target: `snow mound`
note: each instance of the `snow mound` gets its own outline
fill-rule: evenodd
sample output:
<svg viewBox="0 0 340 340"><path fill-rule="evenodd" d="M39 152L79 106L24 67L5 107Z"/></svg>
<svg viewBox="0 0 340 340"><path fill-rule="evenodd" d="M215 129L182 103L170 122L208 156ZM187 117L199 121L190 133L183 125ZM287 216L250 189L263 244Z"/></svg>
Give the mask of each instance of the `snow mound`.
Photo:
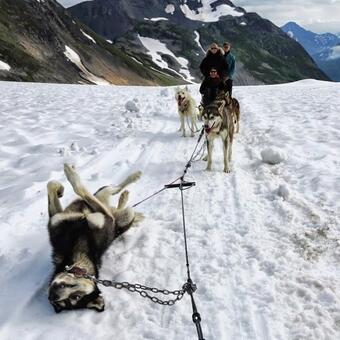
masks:
<svg viewBox="0 0 340 340"><path fill-rule="evenodd" d="M125 108L126 110L130 112L139 112L139 109L135 101L131 100L127 102L126 101Z"/></svg>
<svg viewBox="0 0 340 340"><path fill-rule="evenodd" d="M261 157L263 162L274 165L277 164L278 164L286 160L288 158L287 157L286 153L282 150L274 147L269 147L271 148L267 148L261 151Z"/></svg>
<svg viewBox="0 0 340 340"><path fill-rule="evenodd" d="M290 196L291 193L290 192L289 188L286 184L283 184L279 185L278 191L278 195L284 199L284 200L288 200Z"/></svg>

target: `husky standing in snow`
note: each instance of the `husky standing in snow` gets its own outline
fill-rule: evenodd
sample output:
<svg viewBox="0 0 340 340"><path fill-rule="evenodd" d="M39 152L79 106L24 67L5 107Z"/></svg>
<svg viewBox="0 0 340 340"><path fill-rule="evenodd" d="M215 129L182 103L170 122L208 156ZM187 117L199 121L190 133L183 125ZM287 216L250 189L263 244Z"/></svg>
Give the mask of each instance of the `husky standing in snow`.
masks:
<svg viewBox="0 0 340 340"><path fill-rule="evenodd" d="M235 126L237 129L237 114L239 118L240 112L238 102L236 99L230 98L228 91L222 100L216 100L203 108L202 116L207 143L207 148L208 152L207 159L207 166L206 170L211 171L212 161L212 153L214 140L219 137L221 138L223 143L224 165L224 172L230 173L231 169L230 164L232 156L232 147L235 130Z"/></svg>
<svg viewBox="0 0 340 340"><path fill-rule="evenodd" d="M93 196L82 183L78 175L72 166L65 164L64 168L65 174L74 191L81 198L74 201L63 210L59 198L63 196L64 187L58 182L50 181L47 186L48 192L48 207L49 217L48 230L53 253L53 259L55 270L49 286L49 300L57 313L63 310L71 309L88 308L101 312L105 306L104 300L96 284L90 279L81 276L86 273L97 278L102 256L113 240L126 231L141 218L141 214L134 213L133 209L126 206L128 199L128 191L124 191L120 196L117 208L111 207L108 202L111 196L120 192L123 188L139 179L142 172L136 172L129 176L117 186L105 186L98 190ZM66 271L64 266L69 266L70 270Z"/></svg>
<svg viewBox="0 0 340 340"><path fill-rule="evenodd" d="M177 88L175 96L177 103L178 107L178 111L180 119L180 127L179 131L182 131L182 136L184 137L186 136L185 127L185 120L190 120L191 125L188 123L189 128L191 131L191 137L193 137L195 132L199 131L196 124L196 104L194 98L190 94L187 86L183 89Z"/></svg>

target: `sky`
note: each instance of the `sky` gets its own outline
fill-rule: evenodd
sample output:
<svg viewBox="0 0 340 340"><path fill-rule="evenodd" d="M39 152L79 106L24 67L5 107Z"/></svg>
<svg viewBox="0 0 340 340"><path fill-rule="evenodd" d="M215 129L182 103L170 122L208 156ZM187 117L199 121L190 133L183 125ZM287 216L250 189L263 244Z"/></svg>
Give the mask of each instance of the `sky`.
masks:
<svg viewBox="0 0 340 340"><path fill-rule="evenodd" d="M268 19L275 23L276 25L281 26L290 21L294 21L307 29L317 33L326 33L324 32L336 33L340 33L340 0L292 0L288 1L284 0L278 0L274 1L270 0L232 0L233 3L244 8L248 11L252 11L256 12L263 17ZM57 0L66 7L72 6L84 0Z"/></svg>
<svg viewBox="0 0 340 340"><path fill-rule="evenodd" d="M326 33L324 32L336 33L340 32L340 0L289 0L278 0L274 1L270 0L231 0L234 4L242 7L249 12L250 11L256 12L263 17L268 19L277 25L281 26L290 21L294 21L305 28L317 33Z"/></svg>

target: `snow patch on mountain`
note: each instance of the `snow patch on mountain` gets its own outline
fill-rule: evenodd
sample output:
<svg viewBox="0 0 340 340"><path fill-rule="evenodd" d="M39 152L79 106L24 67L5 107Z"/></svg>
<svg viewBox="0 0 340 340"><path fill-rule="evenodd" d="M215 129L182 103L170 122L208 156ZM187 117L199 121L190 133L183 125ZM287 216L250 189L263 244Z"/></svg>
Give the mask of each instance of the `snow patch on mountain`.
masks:
<svg viewBox="0 0 340 340"><path fill-rule="evenodd" d="M165 11L168 15L169 14L173 15L175 11L175 6L173 4L169 4L165 7Z"/></svg>
<svg viewBox="0 0 340 340"><path fill-rule="evenodd" d="M10 65L0 60L0 70L9 71L11 69Z"/></svg>
<svg viewBox="0 0 340 340"><path fill-rule="evenodd" d="M149 21L157 22L158 21L168 21L168 19L163 17L156 17L154 18L144 18L144 20Z"/></svg>
<svg viewBox="0 0 340 340"><path fill-rule="evenodd" d="M202 7L197 8L197 10L191 10L187 4L180 5L180 9L187 18L194 21L211 22L215 22L219 21L220 17L229 15L236 16L242 16L245 14L238 11L234 8L230 6L225 4L216 6L215 11L211 5L217 1L215 0L201 0Z"/></svg>
<svg viewBox="0 0 340 340"><path fill-rule="evenodd" d="M196 31L194 31L196 38L195 36L195 41L200 49L201 49L204 54L207 52L203 49L203 48L200 42L200 36L198 32Z"/></svg>
<svg viewBox="0 0 340 340"><path fill-rule="evenodd" d="M89 35L81 29L80 28L81 33L88 39L94 43L96 44L96 41Z"/></svg>
<svg viewBox="0 0 340 340"><path fill-rule="evenodd" d="M84 74L86 79L94 84L99 85L110 85L110 83L104 79L96 76L86 69L86 68L83 64L79 55L72 49L69 46L65 45L65 49L64 54L66 57L68 59L78 67Z"/></svg>
<svg viewBox="0 0 340 340"><path fill-rule="evenodd" d="M152 61L158 66L163 69L167 69L178 74L185 80L189 82L193 82L195 77L192 77L188 68L188 60L182 57L177 57L173 52L168 49L166 45L158 40L152 38L144 37L137 35L143 45L148 51L147 53L152 57ZM181 67L179 73L169 67L168 63L162 58L162 55L168 55L175 59Z"/></svg>

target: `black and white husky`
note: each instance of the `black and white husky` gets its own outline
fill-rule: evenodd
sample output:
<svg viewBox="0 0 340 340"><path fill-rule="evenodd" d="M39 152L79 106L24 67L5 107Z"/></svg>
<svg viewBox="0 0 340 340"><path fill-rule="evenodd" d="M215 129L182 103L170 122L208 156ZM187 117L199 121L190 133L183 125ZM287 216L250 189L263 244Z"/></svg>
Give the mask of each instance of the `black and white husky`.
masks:
<svg viewBox="0 0 340 340"><path fill-rule="evenodd" d="M126 206L128 199L128 191L124 191L120 196L117 208L111 207L108 202L111 196L118 193L129 184L138 180L142 176L140 172L133 173L117 186L106 186L98 190L95 194L91 194L82 183L78 175L72 166L65 164L64 172L74 191L80 198L74 201L63 210L59 197L63 196L64 187L58 181L50 181L47 186L48 192L48 207L49 217L48 230L53 253L52 257L55 268L49 287L49 300L56 312L69 309L89 308L100 312L104 310L105 305L104 300L98 287L92 280L78 275L84 273L96 277L101 264L101 258L103 254L113 241L117 237L126 231L134 223L142 216ZM70 271L65 271L65 266L70 266Z"/></svg>

